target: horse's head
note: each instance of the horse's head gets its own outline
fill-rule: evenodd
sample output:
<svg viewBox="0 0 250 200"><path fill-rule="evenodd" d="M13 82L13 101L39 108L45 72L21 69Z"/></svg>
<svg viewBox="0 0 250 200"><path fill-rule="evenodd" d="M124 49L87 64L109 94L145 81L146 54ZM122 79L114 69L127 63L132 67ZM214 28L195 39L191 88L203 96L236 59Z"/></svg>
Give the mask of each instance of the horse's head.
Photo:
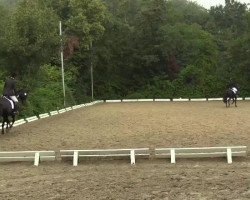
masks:
<svg viewBox="0 0 250 200"><path fill-rule="evenodd" d="M23 89L22 89L18 91L17 91L16 95L17 97L22 103L25 102L28 96L28 92Z"/></svg>

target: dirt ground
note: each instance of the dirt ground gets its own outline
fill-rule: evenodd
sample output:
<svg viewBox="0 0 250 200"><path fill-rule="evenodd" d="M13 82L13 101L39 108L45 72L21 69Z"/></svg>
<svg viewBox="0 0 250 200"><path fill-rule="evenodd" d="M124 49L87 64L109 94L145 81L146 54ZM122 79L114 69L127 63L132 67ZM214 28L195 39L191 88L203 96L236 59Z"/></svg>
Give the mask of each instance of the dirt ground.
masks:
<svg viewBox="0 0 250 200"><path fill-rule="evenodd" d="M91 107L83 108L33 122L13 128L9 133L0 136L0 151L27 150L54 150L58 153L62 149L140 148L150 148L153 152L153 148L170 147L194 147L246 145L250 149L250 102L238 102L238 107L225 108L222 102L160 102L99 104ZM173 165L166 159L159 159L153 158L136 160L136 166L131 166L128 160L81 160L78 167L73 167L71 161L43 162L38 167L34 167L32 163L27 162L7 163L0 163L0 200L12 199L49 200L80 200L84 199L97 200L101 199L128 200L149 200L153 199L160 200L192 200L215 200L219 199L245 200L250 199L250 158L249 153L247 158L233 158L233 164L227 164L226 158L206 159L177 159L177 163Z"/></svg>

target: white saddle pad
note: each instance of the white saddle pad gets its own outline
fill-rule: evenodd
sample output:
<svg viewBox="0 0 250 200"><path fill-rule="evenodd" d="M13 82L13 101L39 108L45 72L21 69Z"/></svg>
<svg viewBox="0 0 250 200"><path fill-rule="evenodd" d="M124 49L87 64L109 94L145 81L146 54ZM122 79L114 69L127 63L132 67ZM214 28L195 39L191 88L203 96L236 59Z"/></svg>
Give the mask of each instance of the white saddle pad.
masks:
<svg viewBox="0 0 250 200"><path fill-rule="evenodd" d="M13 101L4 96L4 98L8 100L10 103L11 104L11 108L14 109L14 105Z"/></svg>

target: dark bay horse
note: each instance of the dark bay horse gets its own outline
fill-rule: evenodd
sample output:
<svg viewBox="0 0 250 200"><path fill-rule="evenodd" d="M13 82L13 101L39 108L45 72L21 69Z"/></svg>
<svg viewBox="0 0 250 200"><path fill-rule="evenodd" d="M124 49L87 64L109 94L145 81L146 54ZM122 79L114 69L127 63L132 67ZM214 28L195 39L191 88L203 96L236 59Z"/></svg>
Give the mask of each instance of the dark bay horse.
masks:
<svg viewBox="0 0 250 200"><path fill-rule="evenodd" d="M15 114L11 104L10 100L6 99L8 98L3 96L1 97L0 98L0 117L2 117L2 134L6 133L5 132L4 127L5 123L7 123L6 129L8 129L12 127L15 121L15 117L16 113ZM17 91L16 96L21 103L24 103L28 95L28 94L25 90L21 89L22 90ZM10 124L9 116L10 117L12 117L12 123Z"/></svg>
<svg viewBox="0 0 250 200"><path fill-rule="evenodd" d="M229 88L228 91L227 89L223 97L223 101L226 105L226 107L230 107L230 104L230 103L232 99L232 103L231 104L233 104L234 102L236 108L237 106L237 101L238 89L235 87L231 87L233 88Z"/></svg>

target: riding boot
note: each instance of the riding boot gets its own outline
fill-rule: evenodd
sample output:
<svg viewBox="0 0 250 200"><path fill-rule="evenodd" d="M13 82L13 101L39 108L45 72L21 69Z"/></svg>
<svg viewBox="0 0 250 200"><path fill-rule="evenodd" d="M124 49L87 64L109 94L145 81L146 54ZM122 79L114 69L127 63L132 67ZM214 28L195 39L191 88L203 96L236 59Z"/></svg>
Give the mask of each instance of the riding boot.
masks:
<svg viewBox="0 0 250 200"><path fill-rule="evenodd" d="M18 114L18 109L19 111L18 107L18 103L16 102L14 102L14 108L13 112L14 114Z"/></svg>

